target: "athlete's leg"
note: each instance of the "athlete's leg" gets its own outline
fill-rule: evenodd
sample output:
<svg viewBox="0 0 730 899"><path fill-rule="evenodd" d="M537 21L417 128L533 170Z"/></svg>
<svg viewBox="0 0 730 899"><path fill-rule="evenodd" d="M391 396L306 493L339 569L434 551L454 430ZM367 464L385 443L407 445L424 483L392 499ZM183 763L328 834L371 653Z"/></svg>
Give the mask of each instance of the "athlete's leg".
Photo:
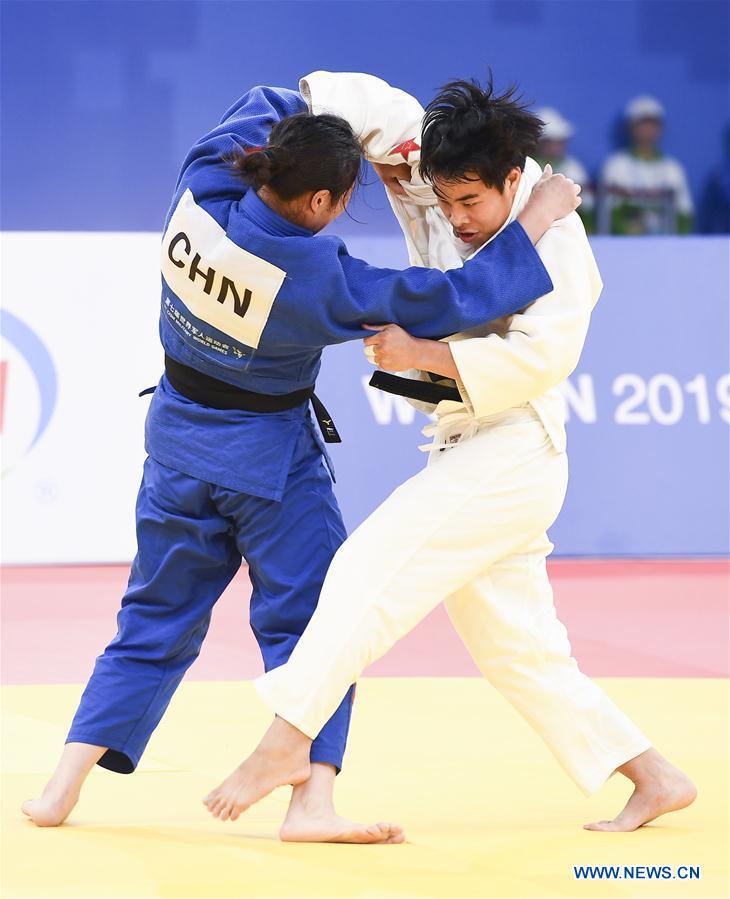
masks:
<svg viewBox="0 0 730 899"><path fill-rule="evenodd" d="M266 671L286 663L314 612L325 576L333 556L347 535L333 492L331 478L323 463L321 453L308 424L301 433L281 503L248 498L245 507L240 506L235 495L219 490L216 496L219 510L234 521L239 549L248 562L252 589L250 623L262 652ZM302 753L287 782L305 781L295 786L290 809L281 837L307 841L389 842L401 832L395 825L359 825L336 816L332 796L336 772L341 768L350 721L354 690L345 688L345 695L314 741L308 754L314 774L308 779L307 753ZM240 786L238 770L207 797L206 803L213 814L224 820L238 817L234 798ZM267 775L259 771L258 779L265 784Z"/></svg>
<svg viewBox="0 0 730 899"><path fill-rule="evenodd" d="M593 793L616 770L626 773L637 786L630 829L634 829L651 818L691 803L688 779L653 750L648 739L589 677L583 674L572 656L567 631L557 617L544 559L553 548L544 534L522 553L502 560L446 600L446 607L454 626L483 674L538 732L563 767L585 794ZM622 824L629 823L625 814ZM637 803L641 797L641 812Z"/></svg>
<svg viewBox="0 0 730 899"><path fill-rule="evenodd" d="M538 420L486 430L454 449L399 488L341 547L330 568L315 615L287 664L264 675L257 683L262 695L277 716L252 763L281 764L277 748L293 757L293 747L312 737L337 704L339 691L421 620L439 602L498 559L519 551L547 527L558 513L564 495L565 459L553 450Z"/></svg>
<svg viewBox="0 0 730 899"><path fill-rule="evenodd" d="M211 609L241 564L228 522L221 517L208 495L211 486L147 459L137 504L137 531L138 549L118 619L118 633L97 661L71 726L62 760L40 799L25 803L23 810L41 825L61 824L75 803L84 780L95 763L122 774L132 772L186 670L197 656L209 624Z"/></svg>
<svg viewBox="0 0 730 899"><path fill-rule="evenodd" d="M617 767L650 747L651 743L592 680L582 673L572 655L566 629L557 616L545 563L552 546L544 533L523 553L502 559L446 600L446 608L456 630L483 674L526 719L541 736L566 771L586 795L596 791Z"/></svg>
<svg viewBox="0 0 730 899"><path fill-rule="evenodd" d="M317 611L287 664L264 675L256 683L262 696L275 713L311 737L336 700L334 686L356 677L429 613L441 601L498 560L527 546L555 517L564 497L564 457L554 452L539 421L487 429L456 448L403 484L356 530L337 553L326 578Z"/></svg>

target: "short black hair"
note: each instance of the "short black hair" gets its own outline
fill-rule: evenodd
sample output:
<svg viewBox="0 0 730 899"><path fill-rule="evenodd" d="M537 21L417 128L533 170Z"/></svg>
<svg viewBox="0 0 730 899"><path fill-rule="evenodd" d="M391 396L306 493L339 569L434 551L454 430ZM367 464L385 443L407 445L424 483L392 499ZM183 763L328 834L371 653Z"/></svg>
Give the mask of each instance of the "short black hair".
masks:
<svg viewBox="0 0 730 899"><path fill-rule="evenodd" d="M514 85L501 94L495 93L491 72L488 81L483 89L477 81L456 80L444 85L436 96L427 106L422 128L420 174L433 183L435 176L448 181L465 180L468 172L476 172L486 185L502 191L507 174L515 167L524 169L526 157L536 151L543 125L542 121L523 104Z"/></svg>

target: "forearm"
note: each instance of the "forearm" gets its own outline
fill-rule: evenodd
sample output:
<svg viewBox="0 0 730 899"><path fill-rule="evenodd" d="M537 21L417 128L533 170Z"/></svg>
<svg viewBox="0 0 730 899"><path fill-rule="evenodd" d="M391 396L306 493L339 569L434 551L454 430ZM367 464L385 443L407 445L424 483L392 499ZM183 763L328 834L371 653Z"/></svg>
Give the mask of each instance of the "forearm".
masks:
<svg viewBox="0 0 730 899"><path fill-rule="evenodd" d="M456 379L458 375L458 371L449 344L443 342L425 339L416 339L413 357L413 368Z"/></svg>
<svg viewBox="0 0 730 899"><path fill-rule="evenodd" d="M534 247L553 224L554 218L545 212L543 207L532 204L528 203L517 219L525 231Z"/></svg>
<svg viewBox="0 0 730 899"><path fill-rule="evenodd" d="M348 255L344 249L339 253L344 281L339 291L340 301L339 322L350 326L371 323L396 323L416 337L435 338L467 330L514 313L552 290L552 282L541 260L524 231L517 223L513 223L461 267L444 271L416 266L401 270L375 268Z"/></svg>

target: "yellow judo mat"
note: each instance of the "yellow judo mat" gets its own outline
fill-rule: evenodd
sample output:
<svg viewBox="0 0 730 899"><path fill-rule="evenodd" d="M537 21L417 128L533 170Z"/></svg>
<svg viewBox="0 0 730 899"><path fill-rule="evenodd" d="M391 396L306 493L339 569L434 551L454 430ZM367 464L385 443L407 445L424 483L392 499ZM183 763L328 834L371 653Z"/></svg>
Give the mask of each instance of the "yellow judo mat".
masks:
<svg viewBox="0 0 730 899"><path fill-rule="evenodd" d="M694 679L604 679L598 681L670 759L690 773L700 789L696 804L629 835L583 832L581 823L617 813L628 795L628 782L615 776L595 796L585 799L523 720L485 682L475 678L367 678L360 683L345 770L337 781L339 813L365 820L392 819L405 825L408 844L375 847L281 844L276 831L286 809L288 790L281 789L233 823L212 820L199 800L250 750L269 717L249 683L189 682L182 685L135 775L121 776L96 768L69 823L57 829L37 829L20 814L20 801L37 794L54 765L82 687L78 686L16 686L3 689L3 768L2 895L6 897L120 897L164 897L170 899L241 897L484 897L728 897L728 682ZM573 865L700 867L701 879L575 880Z"/></svg>

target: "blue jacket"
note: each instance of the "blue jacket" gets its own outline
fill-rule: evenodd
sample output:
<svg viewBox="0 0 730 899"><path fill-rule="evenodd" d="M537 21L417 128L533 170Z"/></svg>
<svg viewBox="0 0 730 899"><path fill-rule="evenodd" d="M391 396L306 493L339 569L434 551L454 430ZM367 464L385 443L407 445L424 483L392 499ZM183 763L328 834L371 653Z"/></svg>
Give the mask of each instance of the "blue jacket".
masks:
<svg viewBox="0 0 730 899"><path fill-rule="evenodd" d="M376 268L349 255L343 242L335 236L318 235L277 215L231 171L224 158L236 149L265 145L272 124L289 115L307 110L302 96L290 90L258 87L248 92L226 113L220 125L200 140L185 159L167 219L161 249L162 289L160 335L166 353L177 361L238 387L263 394L286 394L315 384L323 347L363 337L362 323L396 322L418 337L441 337L516 311L553 289L550 278L520 224L514 223L464 267L449 272L413 267L403 271ZM146 425L146 450L159 462L203 480L273 500L281 496L296 438L310 418L307 405L282 413L253 413L210 409L180 397L163 377L152 401Z"/></svg>

